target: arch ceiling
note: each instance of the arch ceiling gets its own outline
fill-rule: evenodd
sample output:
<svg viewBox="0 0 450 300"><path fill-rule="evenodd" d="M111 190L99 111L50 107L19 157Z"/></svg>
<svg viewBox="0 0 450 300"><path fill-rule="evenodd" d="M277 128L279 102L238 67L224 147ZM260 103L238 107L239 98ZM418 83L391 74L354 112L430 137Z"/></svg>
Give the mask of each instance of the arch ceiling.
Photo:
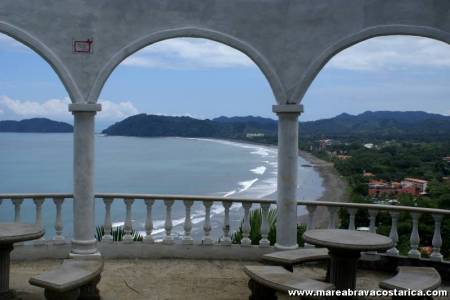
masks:
<svg viewBox="0 0 450 300"><path fill-rule="evenodd" d="M0 5L0 31L28 45L48 61L58 74L66 87L74 103L95 103L103 85L114 68L124 59L141 48L161 40L176 37L200 37L217 41L242 51L256 63L265 75L279 104L295 104L299 103L313 79L330 58L340 51L356 43L376 36L404 34L427 37L450 43L450 0L346 0L345 7L340 0L302 0L292 1L270 0L211 0L207 1L189 0L180 1L170 0L159 0L155 1L139 0L130 1L114 0L81 1L77 0L43 0L31 2L27 0L1 0ZM91 49L86 52L80 51L86 48L89 43Z"/></svg>

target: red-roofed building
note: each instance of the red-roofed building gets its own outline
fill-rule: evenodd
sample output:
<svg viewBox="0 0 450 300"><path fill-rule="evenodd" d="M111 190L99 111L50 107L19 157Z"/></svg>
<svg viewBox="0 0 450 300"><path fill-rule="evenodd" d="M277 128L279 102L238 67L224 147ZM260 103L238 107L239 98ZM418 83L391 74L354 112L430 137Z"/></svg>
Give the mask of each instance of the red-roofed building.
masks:
<svg viewBox="0 0 450 300"><path fill-rule="evenodd" d="M388 196L393 196L401 194L410 194L414 196L424 195L426 192L428 181L420 179L412 178L406 178L400 182L384 182L383 180L379 180L373 179L369 180L368 189L368 194L373 197Z"/></svg>
<svg viewBox="0 0 450 300"><path fill-rule="evenodd" d="M403 189L408 190L413 189L415 194L426 194L426 192L428 181L420 179L414 178L406 178L401 182L402 188Z"/></svg>

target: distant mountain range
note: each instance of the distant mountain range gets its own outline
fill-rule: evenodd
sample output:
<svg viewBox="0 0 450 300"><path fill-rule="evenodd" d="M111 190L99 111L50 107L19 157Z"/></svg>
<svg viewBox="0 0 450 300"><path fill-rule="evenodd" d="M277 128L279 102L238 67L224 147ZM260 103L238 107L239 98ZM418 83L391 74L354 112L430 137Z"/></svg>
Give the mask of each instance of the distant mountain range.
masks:
<svg viewBox="0 0 450 300"><path fill-rule="evenodd" d="M341 139L350 138L373 139L420 139L430 140L446 138L450 138L450 117L441 115L422 112L396 112L384 111L372 112L368 111L358 115L342 114L332 118L300 123L300 136L311 139L323 137ZM175 117L155 115L139 114L125 119L105 129L103 133L109 135L115 135L149 137L174 136L187 137L206 137L240 139L245 138L250 134L258 133L267 136L277 136L277 121L272 119L252 116L242 117L220 117L213 119L200 120L189 117Z"/></svg>
<svg viewBox="0 0 450 300"><path fill-rule="evenodd" d="M333 118L301 123L301 128L300 133L303 137L312 138L323 136L329 138L345 138L376 139L423 140L438 140L444 138L450 138L450 117L437 114L432 114L419 111L402 112L390 111L380 111L374 112L368 111L356 116L344 113Z"/></svg>
<svg viewBox="0 0 450 300"><path fill-rule="evenodd" d="M272 135L276 132L277 124L274 120L257 117L232 117L234 118L221 117L210 120L209 119L203 120L196 119L189 117L176 117L155 115L140 114L127 118L103 130L103 134L114 135L148 137L174 136L181 137L201 137L224 138L241 138L247 134L257 132Z"/></svg>
<svg viewBox="0 0 450 300"><path fill-rule="evenodd" d="M62 133L73 132L73 126L67 123L54 121L46 118L33 118L19 121L15 121L11 120L0 121L0 132L17 132L26 133L24 132L33 133Z"/></svg>
<svg viewBox="0 0 450 300"><path fill-rule="evenodd" d="M432 114L418 111L404 112L380 111L374 112L368 111L358 115L352 115L344 113L332 118L306 122L300 122L300 136L304 139L330 138L335 139L349 139L353 138L367 140L381 139L386 140L422 140L426 141L450 139L450 117L437 114ZM134 136L141 137L165 137L169 136L188 137L201 137L235 139L247 139L250 135L253 139L266 140L275 140L277 133L277 121L273 119L252 116L240 117L220 117L213 119L202 120L189 117L178 117L155 115L139 114L127 118L108 127L102 133L109 135ZM41 133L60 132L73 132L72 125L62 122L58 122L43 118L35 118L19 121L0 121L0 132L37 132ZM254 138L255 134L260 138Z"/></svg>

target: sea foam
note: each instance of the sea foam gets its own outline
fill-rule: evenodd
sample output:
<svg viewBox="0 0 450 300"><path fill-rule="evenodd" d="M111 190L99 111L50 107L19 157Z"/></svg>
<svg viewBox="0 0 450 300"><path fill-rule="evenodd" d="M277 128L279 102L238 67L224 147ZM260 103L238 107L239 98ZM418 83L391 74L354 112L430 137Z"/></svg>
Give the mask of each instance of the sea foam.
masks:
<svg viewBox="0 0 450 300"><path fill-rule="evenodd" d="M256 174L261 175L265 173L266 169L266 167L265 166L261 166L250 170L252 172Z"/></svg>

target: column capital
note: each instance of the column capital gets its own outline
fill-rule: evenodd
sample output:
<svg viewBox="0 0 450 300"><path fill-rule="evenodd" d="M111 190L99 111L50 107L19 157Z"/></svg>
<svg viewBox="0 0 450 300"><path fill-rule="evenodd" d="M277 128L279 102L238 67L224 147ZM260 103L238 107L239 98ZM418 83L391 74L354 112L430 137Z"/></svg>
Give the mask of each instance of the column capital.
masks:
<svg viewBox="0 0 450 300"><path fill-rule="evenodd" d="M101 111L101 104L95 103L71 103L73 104L69 104L69 111L73 113L80 112L94 112Z"/></svg>
<svg viewBox="0 0 450 300"><path fill-rule="evenodd" d="M274 105L272 106L272 110L273 112L278 114L281 113L288 113L299 114L303 112L303 105L299 104L300 105L294 104L284 104L280 105Z"/></svg>

